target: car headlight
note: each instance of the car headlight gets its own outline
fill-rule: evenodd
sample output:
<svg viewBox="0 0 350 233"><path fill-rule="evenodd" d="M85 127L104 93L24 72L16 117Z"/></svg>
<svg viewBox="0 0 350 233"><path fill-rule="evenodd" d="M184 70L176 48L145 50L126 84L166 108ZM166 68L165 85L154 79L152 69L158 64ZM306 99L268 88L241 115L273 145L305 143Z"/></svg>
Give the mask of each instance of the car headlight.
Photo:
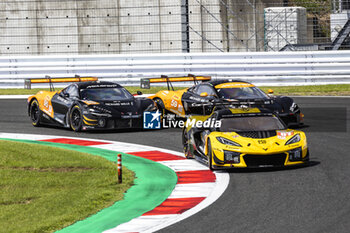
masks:
<svg viewBox="0 0 350 233"><path fill-rule="evenodd" d="M95 109L91 108L90 108L87 110L91 113L101 113L101 112Z"/></svg>
<svg viewBox="0 0 350 233"><path fill-rule="evenodd" d="M239 147L243 147L241 145L233 141L227 139L223 137L216 137L217 140L221 143L227 145L235 146Z"/></svg>
<svg viewBox="0 0 350 233"><path fill-rule="evenodd" d="M106 109L102 108L98 107L100 108L92 107L94 108L89 108L88 110L90 114L95 116L98 117L111 117L112 115L111 116L111 111L110 111Z"/></svg>
<svg viewBox="0 0 350 233"><path fill-rule="evenodd" d="M90 114L94 115L95 114L102 114L104 113L100 110L92 108L89 108L88 110Z"/></svg>
<svg viewBox="0 0 350 233"><path fill-rule="evenodd" d="M285 145L287 145L299 142L301 139L300 135L298 134L296 134L296 135L292 137L292 138L287 141Z"/></svg>

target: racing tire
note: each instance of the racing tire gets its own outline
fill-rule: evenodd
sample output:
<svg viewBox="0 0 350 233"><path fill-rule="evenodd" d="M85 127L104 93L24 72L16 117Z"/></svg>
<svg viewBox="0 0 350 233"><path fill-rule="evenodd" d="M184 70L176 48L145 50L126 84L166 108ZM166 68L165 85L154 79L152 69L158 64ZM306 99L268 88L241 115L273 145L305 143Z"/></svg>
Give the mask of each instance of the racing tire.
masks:
<svg viewBox="0 0 350 233"><path fill-rule="evenodd" d="M80 107L77 105L75 105L71 110L69 116L69 120L71 129L76 132L77 132L81 131L83 123L82 120L82 115Z"/></svg>
<svg viewBox="0 0 350 233"><path fill-rule="evenodd" d="M166 111L165 106L163 102L160 98L155 98L154 100L158 108L162 115L162 117L164 116L165 112Z"/></svg>
<svg viewBox="0 0 350 233"><path fill-rule="evenodd" d="M32 123L32 124L34 127L38 127L41 126L41 121L40 123L41 117L41 110L40 110L38 101L35 98L30 104L30 108L29 112Z"/></svg>
<svg viewBox="0 0 350 233"><path fill-rule="evenodd" d="M189 148L188 137L188 132L187 134L186 129L184 126L182 133L182 138L183 150L184 154L187 159L193 159L193 157L190 152Z"/></svg>
<svg viewBox="0 0 350 233"><path fill-rule="evenodd" d="M161 121L162 123L165 116L166 111L165 106L163 102L160 98L156 98L154 99L153 99L156 104L158 109L161 114ZM161 124L161 128L163 128L163 124Z"/></svg>
<svg viewBox="0 0 350 233"><path fill-rule="evenodd" d="M208 166L210 170L214 170L212 164L213 157L212 152L210 139L208 139L208 156L207 154L208 160Z"/></svg>

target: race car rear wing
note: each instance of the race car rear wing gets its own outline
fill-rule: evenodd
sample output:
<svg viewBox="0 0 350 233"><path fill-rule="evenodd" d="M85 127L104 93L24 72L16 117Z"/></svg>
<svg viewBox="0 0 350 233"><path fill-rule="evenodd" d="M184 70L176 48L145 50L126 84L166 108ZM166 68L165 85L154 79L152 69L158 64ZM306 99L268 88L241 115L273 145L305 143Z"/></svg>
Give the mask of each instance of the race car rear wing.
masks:
<svg viewBox="0 0 350 233"><path fill-rule="evenodd" d="M173 82L184 82L193 81L195 85L196 84L200 81L209 81L211 80L211 76L197 76L190 74L187 75L189 76L177 77L170 77L163 75L159 78L145 78L141 79L141 83L140 87L144 89L150 89L151 83L167 83L167 87L169 91L171 89L174 90L172 83Z"/></svg>
<svg viewBox="0 0 350 233"><path fill-rule="evenodd" d="M33 84L42 83L49 83L50 87L50 91L54 91L55 90L53 84L54 83L59 83L78 82L83 82L94 81L98 81L98 78L96 77L81 77L77 75L74 76L76 77L57 77L53 78L47 75L45 78L41 78L25 79L24 89L31 89L31 85Z"/></svg>

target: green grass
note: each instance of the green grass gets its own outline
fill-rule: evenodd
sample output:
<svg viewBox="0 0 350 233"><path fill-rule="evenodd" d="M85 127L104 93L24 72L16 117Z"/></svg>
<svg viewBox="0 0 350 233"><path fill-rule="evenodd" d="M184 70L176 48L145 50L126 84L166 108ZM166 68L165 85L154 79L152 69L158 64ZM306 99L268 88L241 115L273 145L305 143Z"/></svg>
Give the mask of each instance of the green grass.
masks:
<svg viewBox="0 0 350 233"><path fill-rule="evenodd" d="M334 85L319 85L301 86L275 87L277 86L267 87L259 87L266 92L269 89L273 89L276 95L292 95L296 96L305 95L309 96L312 95L317 95L340 96L350 96L350 84L338 84ZM41 90L50 90L48 89L33 89L29 90L25 89L0 89L0 95L25 95L34 94ZM151 89L142 89L139 87L125 87L133 94L139 91L143 92L145 94L153 94L161 90L166 90L166 87L161 87L157 86L155 87L151 87ZM183 87L175 87L175 90L183 89Z"/></svg>
<svg viewBox="0 0 350 233"><path fill-rule="evenodd" d="M123 170L123 184L119 184L116 172L116 164L100 157L69 150L46 146L0 140L0 232L53 232L91 215L123 198L123 193L133 185L134 174L125 168Z"/></svg>
<svg viewBox="0 0 350 233"><path fill-rule="evenodd" d="M28 95L35 94L40 91L43 90L49 91L49 89L42 89L38 88L30 89L20 89L14 88L15 89L10 88L12 89L0 89L0 95ZM55 89L58 90L60 89Z"/></svg>

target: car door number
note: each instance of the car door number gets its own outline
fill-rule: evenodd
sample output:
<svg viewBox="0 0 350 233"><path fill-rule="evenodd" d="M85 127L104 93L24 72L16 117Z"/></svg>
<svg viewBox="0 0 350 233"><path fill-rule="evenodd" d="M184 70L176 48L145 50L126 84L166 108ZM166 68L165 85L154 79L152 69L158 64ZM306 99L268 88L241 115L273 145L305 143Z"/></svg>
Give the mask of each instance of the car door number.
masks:
<svg viewBox="0 0 350 233"><path fill-rule="evenodd" d="M43 104L45 108L48 108L49 106L48 100L46 98L44 101L44 104Z"/></svg>
<svg viewBox="0 0 350 233"><path fill-rule="evenodd" d="M175 100L171 100L171 105L173 108L177 108L178 104L179 103Z"/></svg>
<svg viewBox="0 0 350 233"><path fill-rule="evenodd" d="M49 114L51 114L53 110L52 107L49 102L50 101L50 97L49 96L45 96L47 97L45 98L43 103L44 109L44 110L48 111Z"/></svg>

